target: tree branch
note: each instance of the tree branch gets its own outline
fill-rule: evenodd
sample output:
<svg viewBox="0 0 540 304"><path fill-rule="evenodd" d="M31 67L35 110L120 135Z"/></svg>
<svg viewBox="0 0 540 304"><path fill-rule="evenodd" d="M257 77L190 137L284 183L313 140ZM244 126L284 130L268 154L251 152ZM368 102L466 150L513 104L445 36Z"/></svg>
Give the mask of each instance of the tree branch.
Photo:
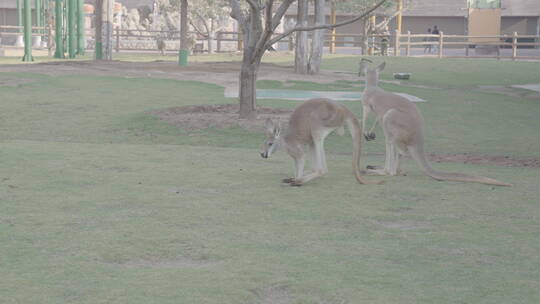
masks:
<svg viewBox="0 0 540 304"><path fill-rule="evenodd" d="M259 11L261 8L258 2L256 2L253 0L246 0L248 3L252 8L253 9L257 11Z"/></svg>
<svg viewBox="0 0 540 304"><path fill-rule="evenodd" d="M405 7L400 10L398 10L392 15L384 18L384 20L378 24L375 25L375 29L376 31L379 30L388 25L389 22L393 20L396 16L408 10Z"/></svg>
<svg viewBox="0 0 540 304"><path fill-rule="evenodd" d="M272 14L273 4L274 0L268 0L265 4L265 30L257 42L255 48L255 52L252 58L252 64L258 57L262 57L262 56L266 50L265 46L266 42L270 39L273 33L272 22Z"/></svg>
<svg viewBox="0 0 540 304"><path fill-rule="evenodd" d="M273 18L272 19L272 29L275 30L280 23L282 18L290 6L295 0L284 0L278 8L275 13Z"/></svg>
<svg viewBox="0 0 540 304"><path fill-rule="evenodd" d="M310 31L320 29L331 29L353 23L370 15L374 11L388 0L381 0L374 6L362 14L354 18L343 21L338 23L332 24L328 24L309 26L301 27L303 26L297 26L281 34L270 40L266 43L265 48L267 49L273 44L286 37L294 32L301 31Z"/></svg>
<svg viewBox="0 0 540 304"><path fill-rule="evenodd" d="M203 25L206 29L207 35L206 35L207 37L210 33L210 29L207 22L206 22L205 18L198 13L196 12L197 17L202 21Z"/></svg>
<svg viewBox="0 0 540 304"><path fill-rule="evenodd" d="M197 12L194 12L194 13L199 19L203 24L203 25L206 29L206 34L201 31L198 27L193 21L192 18L189 18L189 22L196 32L200 35L206 38L208 38L208 36L210 32L207 24L203 17Z"/></svg>
<svg viewBox="0 0 540 304"><path fill-rule="evenodd" d="M207 34L205 34L195 25L191 19L190 17L189 22L196 32L200 35L206 38L207 38Z"/></svg>
<svg viewBox="0 0 540 304"><path fill-rule="evenodd" d="M230 16L234 19L237 20L240 25L245 26L246 22L246 18L242 10L238 1L239 0L228 0L229 4L230 4L231 10Z"/></svg>

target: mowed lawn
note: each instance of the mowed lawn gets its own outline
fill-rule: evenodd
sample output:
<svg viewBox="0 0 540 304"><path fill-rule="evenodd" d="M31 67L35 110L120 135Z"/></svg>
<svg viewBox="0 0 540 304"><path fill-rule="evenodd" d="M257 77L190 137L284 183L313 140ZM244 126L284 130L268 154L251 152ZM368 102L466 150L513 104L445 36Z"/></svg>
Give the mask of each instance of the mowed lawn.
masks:
<svg viewBox="0 0 540 304"><path fill-rule="evenodd" d="M293 162L284 152L264 161L258 154L263 135L238 128L204 130L193 135L150 116L149 111L174 106L236 102L223 97L223 88L214 85L184 81L85 76L48 76L31 73L0 73L0 83L21 82L15 86L0 86L0 303L280 303L302 304L313 303L540 303L540 169L452 163L434 163L436 169L484 175L515 184L513 188L435 181L424 175L409 158L405 162L406 177L368 177L385 180L385 185L358 185L351 175L351 137L330 136L328 143L329 175L299 188L282 186L279 181L293 173ZM527 91L513 90L511 95L476 91L476 86L540 83L540 63L389 58L383 79L390 80L392 72L413 72L411 85L382 84L387 89L416 95L429 101L419 105L427 124L427 151L442 154L502 155L517 158L540 157L540 101ZM383 135L379 128L377 141L366 143L363 164L383 164ZM326 69L354 72L358 57L330 56L324 63ZM259 105L294 108L296 101L264 100ZM360 102L345 103L360 116ZM318 87L314 84L301 83L297 86Z"/></svg>

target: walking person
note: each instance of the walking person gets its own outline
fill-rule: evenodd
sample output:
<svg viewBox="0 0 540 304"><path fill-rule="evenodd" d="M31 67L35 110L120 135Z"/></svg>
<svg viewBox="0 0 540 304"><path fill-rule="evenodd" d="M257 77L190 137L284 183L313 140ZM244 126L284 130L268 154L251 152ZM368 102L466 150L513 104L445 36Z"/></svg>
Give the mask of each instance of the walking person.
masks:
<svg viewBox="0 0 540 304"><path fill-rule="evenodd" d="M432 42L432 37L426 37L422 40L425 42L426 42L424 49L424 53L431 53L432 49L431 40ZM428 28L427 33L429 35L433 34L431 28Z"/></svg>
<svg viewBox="0 0 540 304"><path fill-rule="evenodd" d="M438 51L439 45L439 37L435 37L434 36L433 41L437 42L436 43L434 46L434 50L436 54L439 50ZM432 32L432 35L440 35L440 32L437 25L435 25Z"/></svg>

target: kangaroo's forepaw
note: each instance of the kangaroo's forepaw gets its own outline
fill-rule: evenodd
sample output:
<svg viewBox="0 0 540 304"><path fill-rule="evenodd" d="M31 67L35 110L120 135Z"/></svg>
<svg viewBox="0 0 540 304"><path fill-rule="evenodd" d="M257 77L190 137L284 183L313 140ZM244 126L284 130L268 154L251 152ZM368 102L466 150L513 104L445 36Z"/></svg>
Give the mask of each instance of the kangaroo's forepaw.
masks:
<svg viewBox="0 0 540 304"><path fill-rule="evenodd" d="M283 181L281 182L285 183L290 184L294 182L296 180L293 178L286 178L281 180Z"/></svg>

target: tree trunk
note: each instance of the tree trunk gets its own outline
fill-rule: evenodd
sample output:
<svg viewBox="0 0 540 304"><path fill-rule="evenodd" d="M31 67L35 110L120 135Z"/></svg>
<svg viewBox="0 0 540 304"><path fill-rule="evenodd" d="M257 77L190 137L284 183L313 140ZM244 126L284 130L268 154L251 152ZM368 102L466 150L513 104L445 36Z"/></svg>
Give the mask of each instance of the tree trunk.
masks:
<svg viewBox="0 0 540 304"><path fill-rule="evenodd" d="M368 50L368 39L369 29L370 23L369 18L365 18L363 24L362 46L362 55L366 55Z"/></svg>
<svg viewBox="0 0 540 304"><path fill-rule="evenodd" d="M208 33L207 37L208 51L209 54L212 54L213 52L212 42L214 38L214 34L213 30L210 30Z"/></svg>
<svg viewBox="0 0 540 304"><path fill-rule="evenodd" d="M320 66L322 59L324 43L324 38L326 30L322 29L323 30L315 30L313 33L311 52L308 65L308 74L318 74L320 70ZM325 15L325 0L315 0L315 21L316 25L326 24Z"/></svg>
<svg viewBox="0 0 540 304"><path fill-rule="evenodd" d="M211 18L210 19L207 36L208 52L210 54L214 53L213 47L212 43L216 35L215 24L214 20L215 19Z"/></svg>
<svg viewBox="0 0 540 304"><path fill-rule="evenodd" d="M307 31L300 31L296 33L295 59L295 72L301 74L308 74L308 62L307 53L308 45L307 38L308 34ZM297 25L304 26L308 26L308 0L298 0Z"/></svg>
<svg viewBox="0 0 540 304"><path fill-rule="evenodd" d="M181 0L180 7L180 43L179 58L178 62L180 66L188 66L188 57L189 51L187 31L188 31L188 0Z"/></svg>
<svg viewBox="0 0 540 304"><path fill-rule="evenodd" d="M180 49L183 50L188 50L188 41L187 37L188 27L188 1L186 0L181 0L180 17Z"/></svg>
<svg viewBox="0 0 540 304"><path fill-rule="evenodd" d="M239 117L245 119L254 119L256 116L255 110L256 92L256 84L257 74L259 66L255 64L250 64L247 60L243 60L240 75L240 106Z"/></svg>
<svg viewBox="0 0 540 304"><path fill-rule="evenodd" d="M103 60L112 60L113 40L113 4L114 0L103 0L102 17L102 48Z"/></svg>

